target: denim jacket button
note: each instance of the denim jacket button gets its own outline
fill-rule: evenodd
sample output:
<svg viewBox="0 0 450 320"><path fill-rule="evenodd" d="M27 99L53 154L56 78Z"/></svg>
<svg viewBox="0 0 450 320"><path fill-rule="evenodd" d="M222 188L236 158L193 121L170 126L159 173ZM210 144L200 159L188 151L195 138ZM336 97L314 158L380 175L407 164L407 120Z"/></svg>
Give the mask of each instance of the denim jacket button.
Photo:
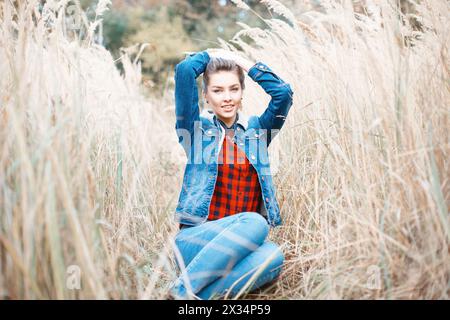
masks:
<svg viewBox="0 0 450 320"><path fill-rule="evenodd" d="M255 160L255 156L253 155L251 155L251 159L254 160Z"/></svg>
<svg viewBox="0 0 450 320"><path fill-rule="evenodd" d="M265 179L264 177L261 178L263 182Z"/></svg>
<svg viewBox="0 0 450 320"><path fill-rule="evenodd" d="M255 137L258 137L258 134L255 133Z"/></svg>
<svg viewBox="0 0 450 320"><path fill-rule="evenodd" d="M269 198L267 196L265 200L267 201L265 202L269 202Z"/></svg>

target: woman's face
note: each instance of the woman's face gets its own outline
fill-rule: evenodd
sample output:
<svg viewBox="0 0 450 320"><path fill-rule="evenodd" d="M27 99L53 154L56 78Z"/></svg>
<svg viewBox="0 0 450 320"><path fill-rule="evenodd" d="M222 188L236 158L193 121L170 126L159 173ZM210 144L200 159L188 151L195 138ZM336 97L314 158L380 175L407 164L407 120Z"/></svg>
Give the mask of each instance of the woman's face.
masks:
<svg viewBox="0 0 450 320"><path fill-rule="evenodd" d="M243 91L240 84L238 75L234 72L230 71L220 71L210 75L205 98L218 118L224 122L227 126L231 126L234 122L238 109L241 105L241 100L243 95Z"/></svg>

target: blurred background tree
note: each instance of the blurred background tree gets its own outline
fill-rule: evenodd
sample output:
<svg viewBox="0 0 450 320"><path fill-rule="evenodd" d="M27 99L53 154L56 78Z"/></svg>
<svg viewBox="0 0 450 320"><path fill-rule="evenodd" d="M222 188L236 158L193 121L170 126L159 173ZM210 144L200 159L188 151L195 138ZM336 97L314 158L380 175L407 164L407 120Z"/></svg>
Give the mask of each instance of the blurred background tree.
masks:
<svg viewBox="0 0 450 320"><path fill-rule="evenodd" d="M197 51L219 46L217 38L228 40L241 28L235 23L239 21L254 26L262 26L263 22L256 15L237 7L229 0L214 0L210 1L198 0L167 0L163 1L147 0L112 1L112 8L104 15L102 44L117 58L122 54L121 49L132 47L137 44L150 43L140 57L144 79L156 91L161 91L167 82L167 78L172 75L174 65L184 57L183 51ZM270 17L270 13L264 5L260 4L258 0L247 0L246 3L262 16ZM93 12L98 0L82 0L83 7ZM135 54L139 50L139 46L135 46Z"/></svg>
<svg viewBox="0 0 450 320"><path fill-rule="evenodd" d="M254 12L244 10L239 8L229 0L159 0L125 0L121 1L113 0L111 9L104 16L101 43L117 58L122 54L121 49L134 47L135 54L139 51L139 44L147 43L149 44L140 56L144 81L149 84L153 92L162 92L173 72L174 65L183 58L183 51L196 51L203 50L209 47L219 47L218 38L229 40L242 28L235 22L242 22L254 27L264 27L264 23L258 16L265 18L272 18L274 13L269 11L265 5L256 0L248 0L244 1ZM304 1L300 4L297 0L278 0L297 14L321 6L321 0ZM81 0L83 7L93 14L98 0ZM403 11L408 11L407 0L399 0ZM357 0L353 1L356 11L362 4L364 0Z"/></svg>

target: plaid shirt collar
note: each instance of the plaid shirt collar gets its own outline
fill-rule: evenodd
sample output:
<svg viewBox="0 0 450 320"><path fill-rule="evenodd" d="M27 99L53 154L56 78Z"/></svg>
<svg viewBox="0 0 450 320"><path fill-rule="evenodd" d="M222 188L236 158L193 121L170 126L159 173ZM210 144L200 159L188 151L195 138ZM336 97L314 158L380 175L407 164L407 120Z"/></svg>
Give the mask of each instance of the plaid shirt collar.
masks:
<svg viewBox="0 0 450 320"><path fill-rule="evenodd" d="M234 122L230 127L226 127L228 126L221 120L215 116L216 119L222 126L226 131L231 129L234 130L235 130L238 123L239 115L240 114L236 114L236 117Z"/></svg>

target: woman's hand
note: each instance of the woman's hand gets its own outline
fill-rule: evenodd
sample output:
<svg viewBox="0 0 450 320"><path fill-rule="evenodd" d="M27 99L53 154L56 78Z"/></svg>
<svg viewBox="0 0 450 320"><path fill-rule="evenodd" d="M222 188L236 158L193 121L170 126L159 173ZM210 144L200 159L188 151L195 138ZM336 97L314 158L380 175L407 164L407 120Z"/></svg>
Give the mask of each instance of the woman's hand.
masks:
<svg viewBox="0 0 450 320"><path fill-rule="evenodd" d="M207 51L210 57L213 58L222 58L228 60L232 60L236 62L245 72L248 72L249 70L255 63L254 63L247 59L234 52L222 49L208 49Z"/></svg>

